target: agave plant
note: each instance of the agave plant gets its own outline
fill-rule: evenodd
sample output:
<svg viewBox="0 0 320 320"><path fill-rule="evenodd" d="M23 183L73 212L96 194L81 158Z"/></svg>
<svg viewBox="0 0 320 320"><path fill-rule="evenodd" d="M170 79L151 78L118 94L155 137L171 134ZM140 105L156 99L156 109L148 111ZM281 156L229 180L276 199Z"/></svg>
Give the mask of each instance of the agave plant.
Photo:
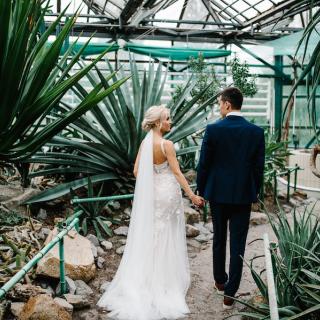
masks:
<svg viewBox="0 0 320 320"><path fill-rule="evenodd" d="M274 171L282 171L285 169L287 162L287 157L291 154L287 148L288 142L284 141L277 142L275 134L270 134L269 130L265 130L265 158L264 175L265 189L268 191L272 189L273 175Z"/></svg>
<svg viewBox="0 0 320 320"><path fill-rule="evenodd" d="M150 62L148 71L144 70L141 80L137 65L131 58L131 88L127 82L108 96L103 102L86 114L69 125L70 130L74 130L81 134L81 138L56 137L47 145L53 147L64 148L67 152L37 152L29 161L48 164L45 169L31 173L30 178L50 174L57 174L76 173L90 175L93 182L104 181L106 176L114 178L114 184L117 188L115 192L132 192L134 184L134 178L132 172L134 161L140 144L145 135L140 126L145 112L149 107L160 103L166 79L162 77L162 67L160 63L157 68ZM191 78L182 90L182 95L175 102L169 103L173 121L173 129L166 137L175 142L179 141L204 127L208 122L208 113L206 109L217 97L211 96L205 103L197 104L206 88L188 101L189 94L195 85ZM68 193L71 188L76 189L89 183L87 177L61 184L56 187L34 197L28 201L29 203L49 200ZM87 76L93 86L100 82L107 91L110 87L109 80L104 78L100 70L96 67L96 73L90 72ZM81 99L84 99L88 94L85 88L78 83L73 92ZM58 109L62 112L69 112L71 107L63 102ZM106 64L113 75L111 80L118 82L118 76L114 74L112 67L107 60ZM85 66L80 62L81 68Z"/></svg>
<svg viewBox="0 0 320 320"><path fill-rule="evenodd" d="M89 41L69 60L75 42L60 59L59 57L61 49L75 22L77 13L73 17L66 21L64 26L49 47L47 43L48 37L54 33L61 22L67 8L58 17L41 35L40 30L43 23L44 16L48 10L49 1L37 0L20 1L8 0L0 0L0 86L1 90L0 101L0 165L10 162L17 164L18 169L25 170L28 166L19 164L40 149L43 145L64 128L86 112L123 83L127 79L118 79L107 88L103 88L102 84L97 84L79 103L76 107L60 112L59 103L67 91L77 84L80 79L88 73L105 54L107 50L99 56L95 60L70 77L69 72L78 60ZM47 116L59 109L60 114L52 121L46 121Z"/></svg>
<svg viewBox="0 0 320 320"><path fill-rule="evenodd" d="M314 213L313 207L311 210L306 207L303 213L294 210L292 214L292 223L289 223L286 215L280 210L279 216L275 218L268 214L272 228L277 238L277 243L271 244L270 249L276 290L279 315L279 319L303 319L314 320L319 319L320 313L320 297L319 293L320 287L320 236L319 219ZM237 300L252 310L252 312L241 312L241 315L247 316L251 319L270 319L268 300L268 290L262 275L255 271L251 263L251 272L265 303L255 303L254 305L241 300Z"/></svg>
<svg viewBox="0 0 320 320"><path fill-rule="evenodd" d="M88 203L78 204L78 207L83 210L84 213L82 214L80 220L81 230L82 234L87 235L89 226L92 226L99 240L103 241L103 234L110 236L114 235L110 226L112 224L120 224L120 221L111 217L107 217L102 214L102 210L103 211L108 202L106 201L98 201L93 203ZM103 182L99 189L98 193L95 194L93 185L90 177L88 177L87 194L88 198L99 197L102 195L103 187ZM73 191L70 193L74 194Z"/></svg>

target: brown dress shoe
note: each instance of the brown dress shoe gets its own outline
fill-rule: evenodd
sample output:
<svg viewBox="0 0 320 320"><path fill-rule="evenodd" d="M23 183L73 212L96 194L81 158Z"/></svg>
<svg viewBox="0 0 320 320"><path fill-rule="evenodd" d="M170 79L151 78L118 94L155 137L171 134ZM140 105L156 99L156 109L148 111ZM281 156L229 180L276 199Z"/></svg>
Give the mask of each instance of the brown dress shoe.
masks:
<svg viewBox="0 0 320 320"><path fill-rule="evenodd" d="M234 306L234 302L236 301L228 297L224 297L223 305L223 309L228 310L228 309L232 309Z"/></svg>
<svg viewBox="0 0 320 320"><path fill-rule="evenodd" d="M217 291L217 293L222 294L224 293L224 284L220 284L216 282L214 283L214 287Z"/></svg>

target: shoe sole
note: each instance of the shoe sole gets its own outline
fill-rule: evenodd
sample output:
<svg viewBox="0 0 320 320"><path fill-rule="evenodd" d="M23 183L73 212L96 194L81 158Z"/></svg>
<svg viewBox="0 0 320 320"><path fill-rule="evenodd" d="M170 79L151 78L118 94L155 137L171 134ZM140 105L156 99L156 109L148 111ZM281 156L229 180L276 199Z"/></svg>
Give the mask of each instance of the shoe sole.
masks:
<svg viewBox="0 0 320 320"><path fill-rule="evenodd" d="M224 294L224 291L219 290L214 283L214 287L217 293L220 294Z"/></svg>
<svg viewBox="0 0 320 320"><path fill-rule="evenodd" d="M229 306L224 304L223 305L223 309L226 310L230 310L234 308L234 305Z"/></svg>

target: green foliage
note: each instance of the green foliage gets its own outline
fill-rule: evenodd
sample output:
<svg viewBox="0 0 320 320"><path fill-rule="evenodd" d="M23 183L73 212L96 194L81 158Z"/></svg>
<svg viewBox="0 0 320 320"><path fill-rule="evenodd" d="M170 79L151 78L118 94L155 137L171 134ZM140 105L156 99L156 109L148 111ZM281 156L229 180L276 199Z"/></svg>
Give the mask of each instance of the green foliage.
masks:
<svg viewBox="0 0 320 320"><path fill-rule="evenodd" d="M51 147L67 148L65 153L52 151L45 153L39 152L31 158L30 162L44 163L48 165L42 170L32 173L30 177L52 174L80 174L90 175L93 183L110 179L109 190L119 194L133 191L134 184L133 167L138 148L146 133L142 131L141 124L145 111L153 105L160 104L166 77L162 77L162 67L160 63L157 68L150 62L149 67L140 74L136 62L131 59L130 63L132 76L130 81L113 92L96 107L91 110L84 116L74 121L70 127L80 133L82 138L74 138L56 137L47 145ZM212 104L217 96L212 97L204 103L199 102L207 88L203 89L199 94L188 100L190 92L196 84L190 79L183 88L181 96L176 101L172 101L169 105L173 122L173 130L165 136L175 142L180 141L206 126L209 121L207 107ZM70 188L76 189L87 184L89 180L85 177L74 181L68 181L38 195L28 201L29 203L49 200L69 193ZM118 81L117 75L113 73L112 78L105 80L100 70L96 67L96 73L90 72L87 76L93 87L101 83L105 89L109 88L111 80ZM75 94L81 99L88 95L87 91L78 83L74 90ZM60 109L65 112L69 112L70 106L63 104ZM107 60L106 64L110 71L114 71Z"/></svg>
<svg viewBox="0 0 320 320"><path fill-rule="evenodd" d="M80 79L87 74L104 55L106 51L91 63L71 76L67 74L78 60L89 41L69 60L73 46L59 59L62 46L69 35L75 22L78 12L68 20L62 21L67 7L48 28L41 34L40 29L43 24L43 19L49 7L49 1L37 0L24 1L0 0L0 7L0 112L0 162L20 162L28 158L38 150L48 141L64 128L86 112L123 83L127 79L121 79L105 90L101 84L97 84L90 93L86 95L76 107L62 112L53 120L45 121L49 115L58 110L60 101L67 91L77 84ZM48 37L54 33L62 22L64 25L50 46L47 45Z"/></svg>
<svg viewBox="0 0 320 320"><path fill-rule="evenodd" d="M194 81L195 79L195 84L194 88L190 92L191 97L195 97L206 88L207 88L201 97L199 101L200 104L203 103L213 96L219 91L220 83L216 77L215 70L213 65L209 66L206 62L202 54L199 54L198 58L191 57L188 63L188 66L193 75ZM172 98L174 102L179 98L181 94L183 89L183 85L177 85L175 89L174 93L172 93Z"/></svg>
<svg viewBox="0 0 320 320"><path fill-rule="evenodd" d="M103 239L103 234L110 236L114 235L113 234L112 229L108 226L108 221L114 224L119 224L120 221L109 217L105 217L105 216L101 214L107 203L106 201L98 201L94 202L90 202L86 204L78 204L79 208L85 212L81 215L80 226L81 224L81 232L86 236L88 232L88 228L91 224L98 238L101 242ZM88 176L87 197L90 198L97 197L101 197L103 189L103 183L102 183L98 192L95 196L94 187L90 178Z"/></svg>
<svg viewBox="0 0 320 320"><path fill-rule="evenodd" d="M14 226L22 223L26 221L27 219L26 217L22 215L17 212L9 210L6 210L0 209L0 226L4 226L2 225L9 226Z"/></svg>
<svg viewBox="0 0 320 320"><path fill-rule="evenodd" d="M3 233L0 238L4 245L0 247L0 259L1 263L0 268L0 282L5 282L10 279L7 277L11 277L17 272L30 260L31 252L32 247L31 244L25 245L20 244L22 243L16 243L6 237ZM12 254L5 254L4 252L8 251L8 248Z"/></svg>
<svg viewBox="0 0 320 320"><path fill-rule="evenodd" d="M320 285L320 237L319 218L314 214L313 209L306 208L302 214L295 210L292 212L292 222L288 222L288 218L281 209L278 217L275 218L268 214L272 228L277 238L277 242L270 245L270 249L275 282L280 319L319 319L320 313L320 297L319 293ZM240 301L254 311L254 313L246 313L249 318L258 319L270 319L269 309L268 304L258 303L253 305ZM264 281L263 276L255 271L251 264L251 269L252 275L265 301L268 301L267 286Z"/></svg>
<svg viewBox="0 0 320 320"><path fill-rule="evenodd" d="M272 135L268 130L265 130L265 161L264 174L265 190L269 191L272 189L273 175L274 171L282 171L285 169L287 162L287 158L291 153L289 152L287 147L288 143L287 141L283 141L277 142L277 138L275 134Z"/></svg>
<svg viewBox="0 0 320 320"><path fill-rule="evenodd" d="M257 92L256 80L256 76L251 74L247 62L241 63L238 57L235 57L230 63L232 77L233 79L233 85L241 90L244 96L248 96L250 97L254 96Z"/></svg>

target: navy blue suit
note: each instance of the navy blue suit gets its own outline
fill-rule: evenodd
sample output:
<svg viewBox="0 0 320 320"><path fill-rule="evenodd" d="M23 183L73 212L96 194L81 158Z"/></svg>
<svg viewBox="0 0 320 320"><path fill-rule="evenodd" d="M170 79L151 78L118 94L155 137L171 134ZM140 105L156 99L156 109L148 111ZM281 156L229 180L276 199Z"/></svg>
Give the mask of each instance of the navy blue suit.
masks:
<svg viewBox="0 0 320 320"><path fill-rule="evenodd" d="M197 187L200 195L210 202L214 229L213 252L214 279L220 284L225 284L225 295L234 296L240 284L243 262L241 258L244 254L251 209L251 203L256 202L262 185L265 153L264 133L263 129L249 122L240 116L230 115L225 118L207 126L202 145L197 175ZM228 220L230 232L230 264L229 275L225 271L225 265L227 230Z"/></svg>

